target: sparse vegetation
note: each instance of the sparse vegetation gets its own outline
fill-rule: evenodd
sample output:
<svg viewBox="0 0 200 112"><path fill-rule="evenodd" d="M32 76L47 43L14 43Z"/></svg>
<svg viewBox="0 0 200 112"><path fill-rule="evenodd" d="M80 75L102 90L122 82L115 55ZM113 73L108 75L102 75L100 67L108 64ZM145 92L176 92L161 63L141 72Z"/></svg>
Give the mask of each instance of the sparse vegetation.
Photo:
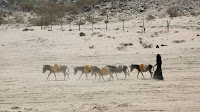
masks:
<svg viewBox="0 0 200 112"><path fill-rule="evenodd" d="M24 21L23 16L17 14L17 16L16 14L14 19L16 23L24 23Z"/></svg>
<svg viewBox="0 0 200 112"><path fill-rule="evenodd" d="M28 21L31 25L36 26L40 26L41 24L41 22L39 18L30 18Z"/></svg>
<svg viewBox="0 0 200 112"><path fill-rule="evenodd" d="M41 22L41 26L44 25L51 25L51 29L52 31L52 27L53 23L55 23L59 21L63 21L61 20L65 15L65 6L57 4L56 4L53 2L45 2L40 5L40 9L36 10L35 12L40 16ZM62 22L61 25L62 27Z"/></svg>
<svg viewBox="0 0 200 112"><path fill-rule="evenodd" d="M200 12L198 12L192 11L191 14L192 16L196 16L200 15Z"/></svg>
<svg viewBox="0 0 200 112"><path fill-rule="evenodd" d="M181 43L185 42L185 40L174 40L173 43Z"/></svg>
<svg viewBox="0 0 200 112"><path fill-rule="evenodd" d="M12 19L6 20L2 18L0 18L0 25L3 24L13 24L14 22Z"/></svg>
<svg viewBox="0 0 200 112"><path fill-rule="evenodd" d="M143 47L146 48L152 48L152 44L144 43L142 43Z"/></svg>
<svg viewBox="0 0 200 112"><path fill-rule="evenodd" d="M152 48L152 44L147 43L146 41L144 44L142 40L144 39L140 38L139 37L139 41L141 45L145 48Z"/></svg>
<svg viewBox="0 0 200 112"><path fill-rule="evenodd" d="M96 23L102 21L102 19L100 18L94 18L90 16L88 16L88 18L87 16L85 20L91 23Z"/></svg>
<svg viewBox="0 0 200 112"><path fill-rule="evenodd" d="M154 19L156 18L154 16L150 15L148 15L147 19L146 17L147 21L155 20Z"/></svg>
<svg viewBox="0 0 200 112"><path fill-rule="evenodd" d="M6 13L5 11L0 10L0 18L4 17Z"/></svg>
<svg viewBox="0 0 200 112"><path fill-rule="evenodd" d="M170 15L170 17L177 17L182 15L178 12L178 7L170 7L172 8L168 8L166 12L168 12L166 13Z"/></svg>

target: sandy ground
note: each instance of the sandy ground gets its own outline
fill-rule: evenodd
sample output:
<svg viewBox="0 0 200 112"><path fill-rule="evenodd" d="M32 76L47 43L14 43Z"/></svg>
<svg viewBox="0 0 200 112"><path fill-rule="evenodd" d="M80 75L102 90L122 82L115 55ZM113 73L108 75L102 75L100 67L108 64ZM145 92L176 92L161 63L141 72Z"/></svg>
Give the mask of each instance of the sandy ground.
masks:
<svg viewBox="0 0 200 112"><path fill-rule="evenodd" d="M158 19L154 21L145 22L146 29L146 33L139 33L143 30L140 27L142 24L141 20L133 20L125 22L125 32L122 31L121 22L108 24L108 31L105 31L105 24L95 24L94 34L91 30L91 25L86 25L82 27L82 31L87 35L84 37L80 37L76 26L72 26L73 31L67 31L69 27L64 25L65 31L61 31L59 26L53 27L53 32L45 30L41 31L39 27L31 27L34 31L22 32L24 27L0 26L0 111L3 112L27 111L52 112L100 112L104 111L108 112L133 111L166 111L183 112L200 111L200 52L200 37L196 35L200 33L197 29L199 26L195 23L198 18L188 17L182 17L171 20L172 25L169 34L164 27L167 19ZM162 66L163 70L164 81L159 81L150 79L150 73L144 73L145 78L144 80L140 74L137 80L137 71L131 72L129 77L124 80L124 74L118 74L120 80L116 79L115 74L113 81L102 81L94 80L94 76L90 76L88 81L83 74L81 80L78 80L80 73L74 76L73 69L74 66L82 66L86 64L96 65L100 67L104 66L108 64L113 65L118 65L120 64L129 66L132 64L156 64L156 55L161 53L163 64ZM43 64L60 64L67 65L70 69L70 80L63 80L63 73L57 73L57 82L52 74L47 82L46 78L49 72L42 73ZM152 44L152 48L143 48L138 39L141 38L143 43ZM120 43L131 43L134 45L125 47L120 50L116 47L122 47ZM167 45L156 50L155 46L163 44ZM186 42L178 43L173 43L174 40L183 40ZM94 44L95 49L88 49ZM109 75L104 78L108 79Z"/></svg>

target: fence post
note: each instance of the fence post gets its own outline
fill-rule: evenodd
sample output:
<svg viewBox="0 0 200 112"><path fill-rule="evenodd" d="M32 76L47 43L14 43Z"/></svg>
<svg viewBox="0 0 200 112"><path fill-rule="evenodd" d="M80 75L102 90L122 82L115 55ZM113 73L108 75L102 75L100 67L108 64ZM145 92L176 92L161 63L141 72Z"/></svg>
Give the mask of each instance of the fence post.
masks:
<svg viewBox="0 0 200 112"><path fill-rule="evenodd" d="M106 32L107 30L107 25L109 21L108 22L108 17L107 15L107 20L105 21L106 25Z"/></svg>
<svg viewBox="0 0 200 112"><path fill-rule="evenodd" d="M167 31L169 32L170 23L171 22L167 20Z"/></svg>
<svg viewBox="0 0 200 112"><path fill-rule="evenodd" d="M143 28L145 34L146 29L145 28L144 17L143 20Z"/></svg>
<svg viewBox="0 0 200 112"><path fill-rule="evenodd" d="M79 27L79 31L80 31L81 21L81 15L80 17Z"/></svg>

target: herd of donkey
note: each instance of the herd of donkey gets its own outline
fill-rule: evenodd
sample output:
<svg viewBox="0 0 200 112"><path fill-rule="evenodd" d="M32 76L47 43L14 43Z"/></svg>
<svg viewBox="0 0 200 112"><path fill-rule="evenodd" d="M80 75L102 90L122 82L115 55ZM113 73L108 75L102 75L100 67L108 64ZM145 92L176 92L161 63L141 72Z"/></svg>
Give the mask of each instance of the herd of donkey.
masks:
<svg viewBox="0 0 200 112"><path fill-rule="evenodd" d="M147 65L142 64L140 65L136 65L132 64L130 67L130 71L129 71L127 66L121 65L115 66L107 65L104 67L100 68L96 66L88 65L83 66L79 67L74 67L74 75L76 75L79 70L81 73L79 80L83 74L85 74L87 79L89 73L91 73L92 76L95 75L95 80L98 74L99 78L100 81L101 77L105 82L105 80L103 76L108 75L110 75L110 78L107 80L113 79L113 74L115 73L118 80L117 72L118 73L124 73L126 79L127 75L130 77L129 73L136 69L138 72L137 79L140 72L143 76L144 79L143 71L144 72L150 71L151 79L154 71L154 66L150 65L151 64ZM67 66L63 65L55 64L54 66L48 65L43 65L43 73L47 72L46 71L46 70L50 71L49 75L48 75L46 80L48 80L49 77L51 73L54 73L55 79L57 81L55 72L62 72L64 75L64 81L66 77L67 74L69 80L69 68ZM153 73L152 71L153 68Z"/></svg>

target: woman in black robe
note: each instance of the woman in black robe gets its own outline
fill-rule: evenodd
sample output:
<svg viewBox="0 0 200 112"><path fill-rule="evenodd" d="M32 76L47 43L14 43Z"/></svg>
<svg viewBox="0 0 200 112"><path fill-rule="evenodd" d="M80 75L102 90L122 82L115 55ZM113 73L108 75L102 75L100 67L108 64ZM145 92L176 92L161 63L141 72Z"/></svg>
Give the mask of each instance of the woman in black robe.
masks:
<svg viewBox="0 0 200 112"><path fill-rule="evenodd" d="M162 67L161 69L162 62L160 54L157 54L157 57L156 62L157 62L155 66L154 64L154 68L157 64L157 68L155 72L153 77L154 79L163 80L164 79L162 75Z"/></svg>

